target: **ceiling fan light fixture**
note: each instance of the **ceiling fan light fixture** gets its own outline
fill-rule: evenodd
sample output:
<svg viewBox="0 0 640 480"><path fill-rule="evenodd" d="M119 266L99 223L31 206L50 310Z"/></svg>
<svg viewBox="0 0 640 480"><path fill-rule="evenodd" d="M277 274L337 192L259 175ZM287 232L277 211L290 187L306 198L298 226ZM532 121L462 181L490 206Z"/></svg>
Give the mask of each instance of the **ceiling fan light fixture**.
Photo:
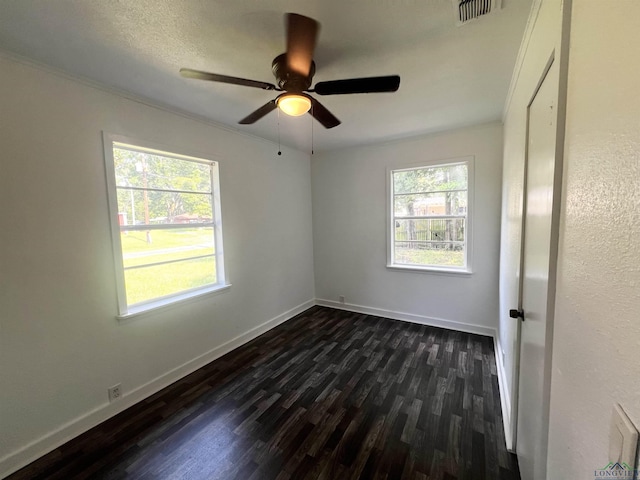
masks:
<svg viewBox="0 0 640 480"><path fill-rule="evenodd" d="M277 99L277 107L284 113L291 116L300 116L308 112L311 107L311 101L307 96L296 94L286 94Z"/></svg>

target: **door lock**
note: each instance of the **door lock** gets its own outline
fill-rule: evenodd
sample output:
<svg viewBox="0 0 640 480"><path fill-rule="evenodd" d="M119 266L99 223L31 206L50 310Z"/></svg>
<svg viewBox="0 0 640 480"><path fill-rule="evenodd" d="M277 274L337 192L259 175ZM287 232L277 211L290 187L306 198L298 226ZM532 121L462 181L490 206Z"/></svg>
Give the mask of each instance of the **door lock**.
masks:
<svg viewBox="0 0 640 480"><path fill-rule="evenodd" d="M512 318L521 318L523 322L524 320L524 311L515 309L511 309L510 311L509 309L509 316Z"/></svg>

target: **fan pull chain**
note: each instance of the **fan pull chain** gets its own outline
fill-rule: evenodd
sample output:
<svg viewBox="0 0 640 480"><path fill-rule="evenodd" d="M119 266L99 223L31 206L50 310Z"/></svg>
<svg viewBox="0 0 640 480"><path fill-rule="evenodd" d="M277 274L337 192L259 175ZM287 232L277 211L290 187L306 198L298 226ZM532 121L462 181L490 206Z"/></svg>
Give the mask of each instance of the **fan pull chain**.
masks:
<svg viewBox="0 0 640 480"><path fill-rule="evenodd" d="M312 103L311 112L311 155L314 155L314 127L314 108Z"/></svg>
<svg viewBox="0 0 640 480"><path fill-rule="evenodd" d="M281 149L280 132L280 110L278 107L277 112L277 120L278 140L278 153L277 153L279 156L282 155Z"/></svg>

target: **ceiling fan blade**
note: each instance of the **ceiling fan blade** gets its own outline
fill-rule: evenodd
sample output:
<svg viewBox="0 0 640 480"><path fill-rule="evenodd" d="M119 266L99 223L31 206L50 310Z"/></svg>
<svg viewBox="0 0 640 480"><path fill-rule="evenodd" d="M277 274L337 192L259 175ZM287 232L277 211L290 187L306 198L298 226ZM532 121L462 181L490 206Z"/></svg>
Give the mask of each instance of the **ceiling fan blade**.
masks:
<svg viewBox="0 0 640 480"><path fill-rule="evenodd" d="M394 92L398 90L401 78L397 75L388 76L361 78L321 82L317 83L313 91L320 95L333 95L348 94L369 93Z"/></svg>
<svg viewBox="0 0 640 480"><path fill-rule="evenodd" d="M252 124L266 115L275 109L276 109L276 103L275 99L270 101L247 116L238 122L240 124Z"/></svg>
<svg viewBox="0 0 640 480"><path fill-rule="evenodd" d="M306 77L309 76L314 52L320 25L318 22L308 17L293 13L286 13L287 59L287 64L290 70Z"/></svg>
<svg viewBox="0 0 640 480"><path fill-rule="evenodd" d="M184 68L180 68L180 73L183 77L217 82L251 87L260 88L266 90L274 90L276 89L275 85L269 83L246 79L217 74Z"/></svg>
<svg viewBox="0 0 640 480"><path fill-rule="evenodd" d="M319 102L313 98L309 97L312 103L312 107L309 112L310 114L326 128L329 129L337 126L341 124L341 121L334 116L330 111Z"/></svg>

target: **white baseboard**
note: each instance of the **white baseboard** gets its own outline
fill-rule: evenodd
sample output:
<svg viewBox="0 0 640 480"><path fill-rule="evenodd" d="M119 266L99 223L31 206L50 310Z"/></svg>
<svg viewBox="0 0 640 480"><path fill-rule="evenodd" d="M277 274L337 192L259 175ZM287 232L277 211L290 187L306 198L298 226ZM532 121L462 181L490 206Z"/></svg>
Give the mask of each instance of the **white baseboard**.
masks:
<svg viewBox="0 0 640 480"><path fill-rule="evenodd" d="M512 425L511 410L511 395L508 387L507 376L503 360L503 351L497 337L494 337L494 349L496 357L496 363L498 378L501 404L505 437L506 447L508 451L513 451Z"/></svg>
<svg viewBox="0 0 640 480"><path fill-rule="evenodd" d="M352 304L345 304L329 300L321 299L316 299L316 304L333 308L394 319L425 325L443 328L481 335L496 338L496 329L489 327L470 324L438 318L425 316L414 314Z"/></svg>
<svg viewBox="0 0 640 480"><path fill-rule="evenodd" d="M309 300L255 327L244 333L164 374L149 382L129 392L116 403L102 405L19 449L0 459L0 479L7 476L62 445L72 439L141 401L189 374L201 368L216 359L308 309L317 303L313 300Z"/></svg>

